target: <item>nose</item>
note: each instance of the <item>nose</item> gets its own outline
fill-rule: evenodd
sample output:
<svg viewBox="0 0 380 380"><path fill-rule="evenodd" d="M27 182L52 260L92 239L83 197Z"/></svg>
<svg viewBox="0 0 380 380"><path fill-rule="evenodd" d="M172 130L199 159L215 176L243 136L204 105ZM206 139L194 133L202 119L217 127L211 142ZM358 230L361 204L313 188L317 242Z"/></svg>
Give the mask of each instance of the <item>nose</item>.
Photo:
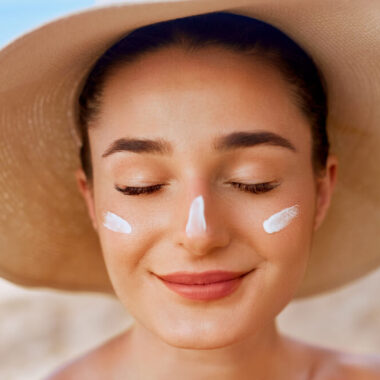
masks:
<svg viewBox="0 0 380 380"><path fill-rule="evenodd" d="M205 197L204 194L199 194L192 197L189 202L186 202L184 223L181 223L180 245L181 245L190 253L200 256L205 255L218 248L224 247L228 245L230 240L227 227L218 210L209 197Z"/></svg>

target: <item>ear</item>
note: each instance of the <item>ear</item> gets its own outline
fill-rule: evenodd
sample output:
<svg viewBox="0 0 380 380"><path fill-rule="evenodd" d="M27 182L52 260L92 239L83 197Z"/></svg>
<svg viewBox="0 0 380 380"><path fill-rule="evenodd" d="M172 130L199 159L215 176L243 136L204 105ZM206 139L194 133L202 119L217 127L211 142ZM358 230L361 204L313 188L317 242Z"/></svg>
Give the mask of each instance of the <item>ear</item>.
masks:
<svg viewBox="0 0 380 380"><path fill-rule="evenodd" d="M314 221L314 232L318 229L324 220L330 205L332 197L335 187L337 179L337 175L338 159L334 154L329 154L326 164L326 168L324 176L317 178L317 186L316 207Z"/></svg>
<svg viewBox="0 0 380 380"><path fill-rule="evenodd" d="M82 168L75 170L75 174L78 188L85 201L90 218L93 226L96 231L97 231L97 224L95 210L93 192L93 190Z"/></svg>

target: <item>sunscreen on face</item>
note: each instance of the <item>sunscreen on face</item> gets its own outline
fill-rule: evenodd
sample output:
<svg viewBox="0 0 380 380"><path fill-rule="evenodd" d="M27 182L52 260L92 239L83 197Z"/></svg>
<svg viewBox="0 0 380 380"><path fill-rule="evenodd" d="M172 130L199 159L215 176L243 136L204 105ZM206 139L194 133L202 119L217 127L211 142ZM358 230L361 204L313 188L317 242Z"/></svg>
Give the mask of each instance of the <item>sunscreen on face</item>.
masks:
<svg viewBox="0 0 380 380"><path fill-rule="evenodd" d="M206 230L206 223L204 215L204 201L201 195L194 199L192 203L190 208L188 221L186 227L186 232L188 236L190 236Z"/></svg>
<svg viewBox="0 0 380 380"><path fill-rule="evenodd" d="M113 213L108 211L105 215L103 225L109 229L115 232L118 232L127 234L131 233L131 227L129 223L125 220L119 216Z"/></svg>
<svg viewBox="0 0 380 380"><path fill-rule="evenodd" d="M263 222L263 226L264 230L268 233L272 233L277 232L281 230L287 226L293 218L297 216L299 212L299 205L294 205L293 207L286 208L279 212L274 214Z"/></svg>

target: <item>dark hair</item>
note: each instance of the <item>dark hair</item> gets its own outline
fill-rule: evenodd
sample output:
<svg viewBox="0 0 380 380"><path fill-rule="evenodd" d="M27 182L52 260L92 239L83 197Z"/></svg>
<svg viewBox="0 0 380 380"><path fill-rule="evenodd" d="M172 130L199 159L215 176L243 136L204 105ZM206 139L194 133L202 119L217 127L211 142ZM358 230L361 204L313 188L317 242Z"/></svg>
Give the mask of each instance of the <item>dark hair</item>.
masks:
<svg viewBox="0 0 380 380"><path fill-rule="evenodd" d="M79 122L83 144L80 151L81 164L88 179L92 184L92 171L90 147L88 136L89 122L94 120L98 113L101 102L103 85L110 72L119 66L135 61L148 53L156 51L165 47L178 46L188 51L194 51L211 46L220 46L232 51L262 60L279 70L288 83L295 101L305 116L310 120L313 145L311 157L314 173L319 174L325 167L329 149L329 143L326 129L327 107L326 83L322 74L318 69L312 59L306 52L284 33L268 23L246 16L225 12L214 12L205 14L175 19L145 26L134 30L109 48L96 62L88 76L79 98Z"/></svg>

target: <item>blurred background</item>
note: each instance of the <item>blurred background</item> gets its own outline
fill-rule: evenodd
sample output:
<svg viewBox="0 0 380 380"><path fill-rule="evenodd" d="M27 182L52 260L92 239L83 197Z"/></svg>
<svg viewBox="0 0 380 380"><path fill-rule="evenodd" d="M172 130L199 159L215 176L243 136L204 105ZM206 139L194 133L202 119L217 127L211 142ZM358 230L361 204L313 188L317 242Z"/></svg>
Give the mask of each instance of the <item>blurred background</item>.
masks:
<svg viewBox="0 0 380 380"><path fill-rule="evenodd" d="M109 297L85 293L73 294L64 292L41 289L28 289L14 285L0 278L0 380L41 380L59 366L102 343L126 329L133 323L133 319L117 300ZM309 342L350 352L368 354L380 354L380 299L379 295L380 269L363 278L333 292L304 300L294 301L286 307L278 317L278 326L284 333ZM0 0L0 47L19 35L51 19L104 1L82 0Z"/></svg>

